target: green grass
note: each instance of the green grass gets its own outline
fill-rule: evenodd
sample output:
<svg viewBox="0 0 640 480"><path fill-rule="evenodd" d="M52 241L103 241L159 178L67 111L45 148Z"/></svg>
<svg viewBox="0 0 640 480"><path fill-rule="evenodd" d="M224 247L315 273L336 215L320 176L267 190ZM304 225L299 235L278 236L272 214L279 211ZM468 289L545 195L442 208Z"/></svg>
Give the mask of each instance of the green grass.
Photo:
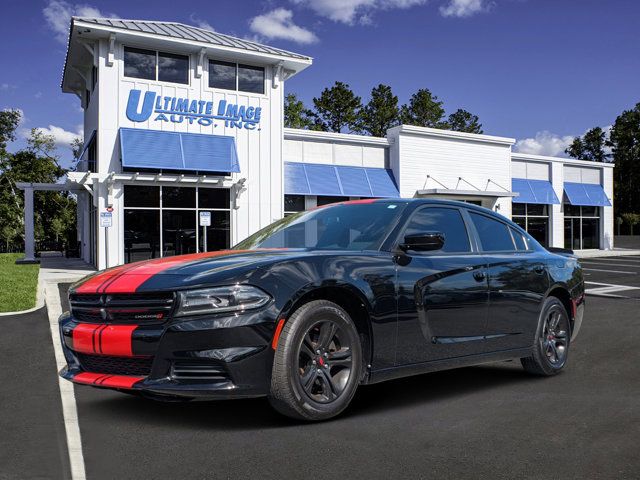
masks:
<svg viewBox="0 0 640 480"><path fill-rule="evenodd" d="M0 254L0 312L7 312L25 310L35 307L39 268L38 264L15 265L15 261L25 255L18 253L12 254Z"/></svg>

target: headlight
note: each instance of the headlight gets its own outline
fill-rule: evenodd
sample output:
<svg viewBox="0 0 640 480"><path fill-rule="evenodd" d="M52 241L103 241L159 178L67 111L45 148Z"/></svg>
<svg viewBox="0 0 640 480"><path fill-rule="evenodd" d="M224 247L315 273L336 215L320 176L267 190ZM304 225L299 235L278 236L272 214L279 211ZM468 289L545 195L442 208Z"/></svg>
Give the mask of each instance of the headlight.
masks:
<svg viewBox="0 0 640 480"><path fill-rule="evenodd" d="M180 316L243 311L258 308L264 306L270 301L271 297L259 288L247 285L230 286L218 287L178 292L179 300L179 304L178 309L175 315Z"/></svg>

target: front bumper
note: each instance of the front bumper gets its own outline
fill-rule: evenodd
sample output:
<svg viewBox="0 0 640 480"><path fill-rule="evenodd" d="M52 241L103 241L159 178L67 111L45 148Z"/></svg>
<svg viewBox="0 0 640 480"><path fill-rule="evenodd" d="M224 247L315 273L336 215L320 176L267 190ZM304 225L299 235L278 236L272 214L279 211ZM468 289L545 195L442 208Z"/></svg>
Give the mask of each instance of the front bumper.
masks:
<svg viewBox="0 0 640 480"><path fill-rule="evenodd" d="M160 324L126 325L83 323L67 313L60 318L61 339L67 366L59 372L62 377L75 383L110 389L138 391L157 396L215 399L265 396L269 391L274 351L270 347L275 328L275 315L270 307L260 311L250 312L224 317L220 315L168 321Z"/></svg>

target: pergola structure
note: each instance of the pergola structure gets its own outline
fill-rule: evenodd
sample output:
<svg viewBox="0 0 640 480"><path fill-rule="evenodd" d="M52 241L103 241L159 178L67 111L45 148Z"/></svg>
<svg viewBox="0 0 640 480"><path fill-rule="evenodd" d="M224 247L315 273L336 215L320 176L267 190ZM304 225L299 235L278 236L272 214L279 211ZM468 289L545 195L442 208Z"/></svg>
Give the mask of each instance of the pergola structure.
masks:
<svg viewBox="0 0 640 480"><path fill-rule="evenodd" d="M24 191L24 214L25 236L25 254L24 258L17 260L16 263L39 263L35 256L34 221L34 210L33 195L34 191L66 191L83 190L82 186L76 183L66 179L65 183L30 183L20 182L16 184L19 189Z"/></svg>

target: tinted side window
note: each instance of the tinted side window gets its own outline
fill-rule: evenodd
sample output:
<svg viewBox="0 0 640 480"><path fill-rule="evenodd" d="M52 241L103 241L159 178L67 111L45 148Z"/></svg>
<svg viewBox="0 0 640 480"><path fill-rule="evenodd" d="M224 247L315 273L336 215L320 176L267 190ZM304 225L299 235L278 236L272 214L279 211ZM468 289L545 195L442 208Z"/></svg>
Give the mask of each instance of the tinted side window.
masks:
<svg viewBox="0 0 640 480"><path fill-rule="evenodd" d="M519 251L525 251L528 249L527 246L524 236L519 232L512 228L511 227L511 232L516 245L516 249Z"/></svg>
<svg viewBox="0 0 640 480"><path fill-rule="evenodd" d="M512 238L509 232L509 227L501 222L480 214L473 212L469 212L475 227L478 233L483 251L514 251L514 244Z"/></svg>
<svg viewBox="0 0 640 480"><path fill-rule="evenodd" d="M411 235L429 232L440 232L444 234L445 242L441 251L452 253L462 253L471 251L469 239L463 219L458 209L435 207L429 207L418 211L414 214L405 230L404 235Z"/></svg>

